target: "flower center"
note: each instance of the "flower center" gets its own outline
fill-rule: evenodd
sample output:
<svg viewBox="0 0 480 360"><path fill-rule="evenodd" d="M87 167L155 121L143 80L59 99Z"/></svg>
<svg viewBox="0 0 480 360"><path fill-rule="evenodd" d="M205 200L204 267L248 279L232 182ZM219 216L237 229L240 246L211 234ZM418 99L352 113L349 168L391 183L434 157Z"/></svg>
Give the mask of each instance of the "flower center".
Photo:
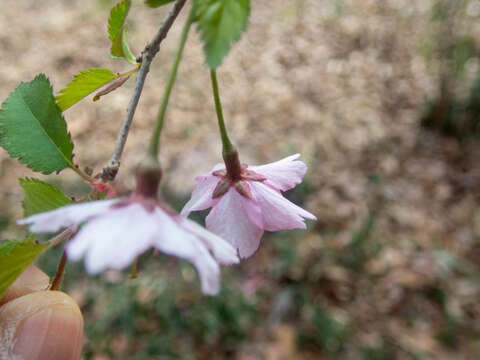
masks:
<svg viewBox="0 0 480 360"><path fill-rule="evenodd" d="M240 194L248 199L252 199L252 195L248 181L258 181L262 182L266 180L265 177L251 170L249 170L247 164L242 164L240 173L238 179L233 179L228 175L228 171L225 169L215 171L212 173L213 175L221 178L221 179L213 191L212 198L217 198L222 196L233 186L238 192Z"/></svg>

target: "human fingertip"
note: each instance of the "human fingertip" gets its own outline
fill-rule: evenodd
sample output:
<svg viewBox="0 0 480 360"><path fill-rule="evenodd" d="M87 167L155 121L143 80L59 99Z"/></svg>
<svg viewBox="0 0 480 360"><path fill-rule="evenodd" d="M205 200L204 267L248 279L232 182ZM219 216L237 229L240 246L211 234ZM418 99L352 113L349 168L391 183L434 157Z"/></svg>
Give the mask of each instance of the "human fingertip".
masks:
<svg viewBox="0 0 480 360"><path fill-rule="evenodd" d="M0 305L1 305L16 298L33 292L45 290L48 288L50 282L50 278L42 271L34 265L29 265L23 272L9 288L2 298L0 300Z"/></svg>
<svg viewBox="0 0 480 360"><path fill-rule="evenodd" d="M3 334L11 334L5 339L0 339L6 346L6 353L15 359L31 360L74 360L80 358L83 339L83 319L77 304L67 295L61 292L53 291L48 291L29 294L14 300L4 306L0 314L2 325L10 328Z"/></svg>

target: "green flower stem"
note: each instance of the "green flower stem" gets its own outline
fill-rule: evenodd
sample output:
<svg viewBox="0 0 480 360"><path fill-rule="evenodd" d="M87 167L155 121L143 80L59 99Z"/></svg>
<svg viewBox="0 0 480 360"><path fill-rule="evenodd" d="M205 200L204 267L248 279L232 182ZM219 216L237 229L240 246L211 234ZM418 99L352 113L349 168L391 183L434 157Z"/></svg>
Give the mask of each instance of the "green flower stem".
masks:
<svg viewBox="0 0 480 360"><path fill-rule="evenodd" d="M172 89L175 82L179 64L182 57L188 35L192 24L194 20L194 13L192 10L184 26L181 37L180 42L168 79L164 92L161 105L157 117L157 121L151 139L148 150L148 152L153 158L158 159L158 154L160 135L163 127L165 115Z"/></svg>
<svg viewBox="0 0 480 360"><path fill-rule="evenodd" d="M213 92L219 128L222 141L222 154L227 171L227 175L231 180L236 181L240 180L242 171L241 164L239 158L238 152L234 146L231 142L228 136L227 130L225 125L221 103L220 101L218 84L215 70L211 70L211 77Z"/></svg>
<svg viewBox="0 0 480 360"><path fill-rule="evenodd" d="M211 77L213 92L218 122L222 143L223 147L222 152L224 158L233 156L236 152L235 148L231 142L228 136L227 130L225 125L224 120L221 102L220 101L218 84L215 70L211 70Z"/></svg>

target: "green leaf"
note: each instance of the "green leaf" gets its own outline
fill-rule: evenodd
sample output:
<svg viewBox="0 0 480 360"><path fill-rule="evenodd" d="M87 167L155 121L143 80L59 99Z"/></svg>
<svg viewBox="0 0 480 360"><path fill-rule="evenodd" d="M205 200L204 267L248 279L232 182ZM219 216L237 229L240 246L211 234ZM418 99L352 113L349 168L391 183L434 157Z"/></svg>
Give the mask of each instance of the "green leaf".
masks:
<svg viewBox="0 0 480 360"><path fill-rule="evenodd" d="M124 36L124 29L126 29L122 26L121 30L120 30L115 38L112 42L110 50L111 54L111 58L116 59L122 59L125 57L123 49Z"/></svg>
<svg viewBox="0 0 480 360"><path fill-rule="evenodd" d="M0 242L0 299L8 288L21 274L29 264L30 264L49 247L49 243L36 243L32 238L26 241L14 241L8 240Z"/></svg>
<svg viewBox="0 0 480 360"><path fill-rule="evenodd" d="M108 23L108 28L109 38L113 44L116 37L120 32L126 18L131 5L131 0L123 0L111 9L110 16Z"/></svg>
<svg viewBox="0 0 480 360"><path fill-rule="evenodd" d="M176 0L146 0L145 3L149 6L153 8L159 7L175 1Z"/></svg>
<svg viewBox="0 0 480 360"><path fill-rule="evenodd" d="M110 51L113 58L124 58L131 63L136 64L135 56L131 52L126 39L126 26L124 23L131 5L131 0L124 0L111 9L110 16L108 23L108 31L111 42L111 47Z"/></svg>
<svg viewBox="0 0 480 360"><path fill-rule="evenodd" d="M73 167L72 160L73 145L60 109L55 102L52 88L48 79L44 74L40 74L32 81L20 84L9 96L0 109L0 146L6 149L11 157L16 158L33 170L47 174L69 167Z"/></svg>
<svg viewBox="0 0 480 360"><path fill-rule="evenodd" d="M117 59L124 58L130 63L136 65L137 63L136 58L131 51L128 44L127 39L127 30L128 28L126 24L125 24L120 31L112 44L111 50L112 58Z"/></svg>
<svg viewBox="0 0 480 360"><path fill-rule="evenodd" d="M247 25L250 11L250 0L194 0L195 12L197 19L197 31L199 32L204 44L204 50L206 57L206 61L210 68L214 69L218 67L231 48L232 43L239 40Z"/></svg>
<svg viewBox="0 0 480 360"><path fill-rule="evenodd" d="M24 212L24 217L30 216L34 214L49 211L73 203L73 201L66 196L57 188L47 183L37 179L31 178L27 178L23 179L19 179L20 184L24 191L25 196L22 205Z"/></svg>
<svg viewBox="0 0 480 360"><path fill-rule="evenodd" d="M99 88L117 77L115 73L108 69L102 68L93 68L82 71L75 75L73 79L64 89L60 90L59 95L55 98L59 107L63 111L67 109L80 100Z"/></svg>

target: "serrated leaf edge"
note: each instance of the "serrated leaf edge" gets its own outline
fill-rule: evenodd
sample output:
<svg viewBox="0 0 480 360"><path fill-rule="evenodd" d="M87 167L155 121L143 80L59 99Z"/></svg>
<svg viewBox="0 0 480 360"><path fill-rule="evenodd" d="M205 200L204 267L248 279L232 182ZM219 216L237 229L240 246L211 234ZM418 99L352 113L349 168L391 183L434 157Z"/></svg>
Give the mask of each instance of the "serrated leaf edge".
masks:
<svg viewBox="0 0 480 360"><path fill-rule="evenodd" d="M64 169L68 167L73 168L73 164L71 160L69 160L56 144L52 140L48 134L44 130L43 126L39 126L42 130L47 136L47 137L64 159L67 164L64 168L54 170L50 172L41 171L36 169L35 167L28 163L28 160L25 160L25 156L21 154L13 154L2 145L1 145L7 152L11 157L17 159L18 161L34 171L42 173L47 175L55 171L59 172ZM11 95L16 91L23 85L27 85L32 82L38 79L43 79L47 81L50 90L55 103L56 105L55 99L53 95L53 87L48 77L43 73L39 73L32 81L26 82L21 82L9 95L2 105L0 109L0 119L3 111L4 104L8 104L10 100ZM65 123L67 133L67 137L69 141L72 146L72 155L73 153L74 145L71 139L71 135L68 129L66 121L61 113L61 109L59 107L60 113L62 118ZM26 106L37 122L38 122L37 118L33 114L28 106ZM2 135L2 126L0 126L0 140ZM27 105L22 95L21 99L25 105Z"/></svg>
<svg viewBox="0 0 480 360"><path fill-rule="evenodd" d="M85 70L81 70L79 73L75 74L73 78L64 88L60 90L57 96L55 96L55 100L57 104L62 111L62 112L68 109L72 106L97 90L102 87L106 85L117 78L118 78L118 74L115 73L109 69L105 68L90 68ZM86 75L95 70L105 70L109 71L113 74L113 78L101 84L89 92L73 103L68 106L64 108L60 105L62 97L66 96L73 85L81 80L83 75Z"/></svg>
<svg viewBox="0 0 480 360"><path fill-rule="evenodd" d="M25 205L26 193L24 185L27 185L33 183L43 185L58 193L66 199L69 203L61 206L65 206L74 202L67 197L62 191L53 185L36 178L28 177L24 177L26 178L19 178L19 183L22 188L24 192L25 196L21 203L24 211L24 216L31 216L25 214Z"/></svg>
<svg viewBox="0 0 480 360"><path fill-rule="evenodd" d="M121 31L131 6L131 0L123 0L117 4L111 9L109 18L108 23L108 32L110 41L113 43L116 37L120 31ZM124 15L120 25L114 34L112 29L113 26L114 16L116 12L121 11L121 7L125 6L126 7Z"/></svg>
<svg viewBox="0 0 480 360"><path fill-rule="evenodd" d="M237 36L232 38L228 43L228 47L223 56L221 56L219 60L215 61L217 59L212 59L212 56L207 53L207 44L204 32L201 27L199 18L198 9L196 9L197 27L197 31L200 35L203 42L203 48L206 59L207 64L211 70L215 70L217 68L222 64L223 60L229 53L234 43L240 40L243 32L245 31L248 26L248 21L250 16L251 8L250 1L248 0L246 12L246 21L242 26ZM220 12L223 13L224 9L224 4L222 0L219 0L221 8ZM220 33L218 30L214 39L217 40ZM208 10L208 6L213 6L208 4L206 12ZM195 1L194 6L198 3ZM214 44L218 41L213 41Z"/></svg>
<svg viewBox="0 0 480 360"><path fill-rule="evenodd" d="M51 138L37 119L37 118L30 109L29 107L28 109L29 111L35 119L40 126L40 127L42 131L46 136L50 142L58 151L70 167L73 167L73 163L69 160L57 145ZM67 135L71 142L71 136L67 129ZM25 104L27 108L28 107L25 101L22 96L22 100Z"/></svg>

